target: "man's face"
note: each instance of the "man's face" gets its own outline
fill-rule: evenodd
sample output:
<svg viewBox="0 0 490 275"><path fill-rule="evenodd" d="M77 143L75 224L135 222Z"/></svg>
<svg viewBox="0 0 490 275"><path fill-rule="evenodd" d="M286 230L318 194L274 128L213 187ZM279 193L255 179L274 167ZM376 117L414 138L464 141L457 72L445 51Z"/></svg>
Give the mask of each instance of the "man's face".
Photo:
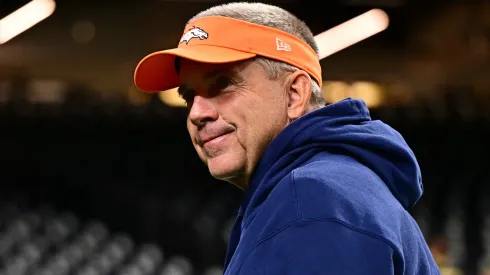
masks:
<svg viewBox="0 0 490 275"><path fill-rule="evenodd" d="M207 64L199 63L188 60L181 60L180 69L181 86L178 91L188 103L189 112L187 122L187 127L194 146L199 156L208 167L211 174L215 178L228 181L244 189L259 159L269 144L288 123L288 98L285 86L281 80L270 80L261 65L253 61L240 62L229 64Z"/></svg>

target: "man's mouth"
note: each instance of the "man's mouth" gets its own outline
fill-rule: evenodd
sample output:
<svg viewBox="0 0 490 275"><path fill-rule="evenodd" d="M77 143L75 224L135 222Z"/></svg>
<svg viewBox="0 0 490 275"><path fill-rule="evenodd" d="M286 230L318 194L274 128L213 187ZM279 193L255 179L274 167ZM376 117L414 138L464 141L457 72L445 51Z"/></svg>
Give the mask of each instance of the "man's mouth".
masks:
<svg viewBox="0 0 490 275"><path fill-rule="evenodd" d="M229 133L225 133L217 136L211 137L204 139L201 146L204 146L208 144L215 144L226 138L231 132Z"/></svg>

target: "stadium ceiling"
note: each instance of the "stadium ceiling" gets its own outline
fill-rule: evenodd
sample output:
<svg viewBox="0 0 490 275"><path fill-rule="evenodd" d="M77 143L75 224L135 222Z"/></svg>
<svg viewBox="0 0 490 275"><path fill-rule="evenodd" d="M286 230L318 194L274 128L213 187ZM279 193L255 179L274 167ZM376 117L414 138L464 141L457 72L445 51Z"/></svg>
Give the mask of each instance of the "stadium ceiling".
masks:
<svg viewBox="0 0 490 275"><path fill-rule="evenodd" d="M212 5L228 2L215 0L147 0L143 1L129 0L110 1L88 0L59 0L54 14L38 25L0 47L0 78L16 72L42 78L55 78L83 83L105 92L126 91L132 84L132 73L137 62L149 52L175 46L181 35L183 26L192 15ZM312 27L313 32L317 34L375 7L382 7L390 17L390 26L386 31L322 61L325 79L357 80L362 79L380 81L387 78L408 77L408 81L425 81L431 71L421 71L420 67L427 68L428 63L435 71L446 56L439 49L448 46L433 41L448 41L451 45L457 37L446 34L458 31L458 18L450 17L457 11L468 9L475 4L462 5L463 1L379 0L338 0L325 2L312 0L273 0L268 2L290 10ZM28 0L2 0L0 6L1 16L18 6L22 6ZM467 67L453 67L450 74L456 75L462 71L468 71ZM454 56L457 51L464 51L462 47L446 55ZM442 53L432 58L432 53ZM470 61L475 57L467 56Z"/></svg>

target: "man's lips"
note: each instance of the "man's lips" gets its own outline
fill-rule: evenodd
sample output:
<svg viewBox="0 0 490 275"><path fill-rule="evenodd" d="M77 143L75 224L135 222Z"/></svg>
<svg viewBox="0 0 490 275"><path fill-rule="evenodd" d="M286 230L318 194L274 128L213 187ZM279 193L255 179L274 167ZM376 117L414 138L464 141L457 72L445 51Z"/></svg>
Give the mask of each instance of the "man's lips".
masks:
<svg viewBox="0 0 490 275"><path fill-rule="evenodd" d="M221 135L211 139L203 143L203 146L207 144L212 143L212 142L220 140L224 138L231 133L227 133L222 135Z"/></svg>
<svg viewBox="0 0 490 275"><path fill-rule="evenodd" d="M200 146L204 146L207 143L214 140L227 135L231 133L232 132L225 132L218 135L205 136L201 136L198 140L199 140L198 143Z"/></svg>

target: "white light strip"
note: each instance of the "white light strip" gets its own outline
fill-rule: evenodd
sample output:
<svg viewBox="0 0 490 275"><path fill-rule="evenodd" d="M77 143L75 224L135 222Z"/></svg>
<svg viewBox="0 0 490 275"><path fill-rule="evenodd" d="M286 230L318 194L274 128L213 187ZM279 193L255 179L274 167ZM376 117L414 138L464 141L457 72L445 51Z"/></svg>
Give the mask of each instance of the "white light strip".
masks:
<svg viewBox="0 0 490 275"><path fill-rule="evenodd" d="M374 9L367 12L341 24L315 36L315 40L319 48L319 58L322 59L359 42L384 30L389 26L389 17L385 12L379 9Z"/></svg>
<svg viewBox="0 0 490 275"><path fill-rule="evenodd" d="M32 27L43 20L48 17L54 12L56 5L54 0L33 0L27 4L12 13L0 20L0 44L3 44L25 31Z"/></svg>

